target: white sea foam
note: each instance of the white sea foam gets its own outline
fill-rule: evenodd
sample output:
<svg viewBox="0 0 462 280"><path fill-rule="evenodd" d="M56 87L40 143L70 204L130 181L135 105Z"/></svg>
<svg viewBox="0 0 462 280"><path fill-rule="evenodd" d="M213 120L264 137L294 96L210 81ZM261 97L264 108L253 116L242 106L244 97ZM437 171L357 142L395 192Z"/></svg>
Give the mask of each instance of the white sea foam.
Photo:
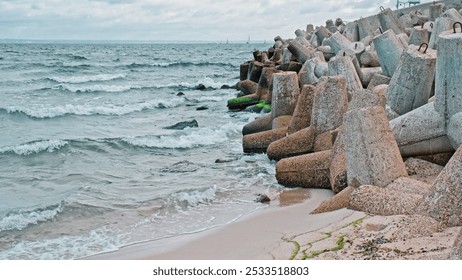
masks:
<svg viewBox="0 0 462 280"><path fill-rule="evenodd" d="M186 82L171 83L162 85L157 85L156 88L174 88L181 87L185 88L192 89L196 88L199 84L203 84L206 88L211 88L218 89L227 84L222 82L217 82L211 78L210 77L206 77L206 78L201 79L194 83Z"/></svg>
<svg viewBox="0 0 462 280"><path fill-rule="evenodd" d="M48 79L61 83L65 83L76 84L89 82L102 81L108 81L125 78L127 76L124 74L99 74L95 75L84 75L80 76L64 77L52 77Z"/></svg>
<svg viewBox="0 0 462 280"><path fill-rule="evenodd" d="M21 230L32 224L38 224L39 222L43 222L52 219L63 210L63 206L61 204L55 208L51 209L38 210L30 212L21 213L8 215L0 220L0 232L2 231L17 230Z"/></svg>
<svg viewBox="0 0 462 280"><path fill-rule="evenodd" d="M161 99L131 104L119 105L96 106L86 105L76 105L68 104L54 107L42 108L41 107L35 108L27 107L27 108L15 106L7 106L3 109L10 113L23 113L34 118L50 118L62 116L69 114L78 115L114 115L119 116L141 111L148 109L161 108L174 108L184 102L184 98L172 98L167 100Z"/></svg>
<svg viewBox="0 0 462 280"><path fill-rule="evenodd" d="M119 249L123 243L123 237L115 235L110 231L104 228L91 231L88 235L80 236L65 236L53 239L49 239L37 241L22 241L7 250L0 252L0 259L6 259L13 260L17 259L26 260L51 260L74 259L91 255L97 253L114 251Z"/></svg>
<svg viewBox="0 0 462 280"><path fill-rule="evenodd" d="M154 136L151 135L132 138L124 138L122 140L129 144L136 146L152 148L164 148L173 149L190 148L202 146L212 145L225 142L229 139L228 133L239 131L240 125L229 123L216 129L208 128L187 128L183 131L177 134Z"/></svg>
<svg viewBox="0 0 462 280"><path fill-rule="evenodd" d="M99 84L85 85L65 84L61 84L56 87L73 93L80 93L103 92L107 92L111 93L124 92L133 89L139 89L143 88L141 86L127 85L107 85Z"/></svg>
<svg viewBox="0 0 462 280"><path fill-rule="evenodd" d="M44 140L40 141L36 141L18 145L16 146L9 146L0 148L0 154L9 152L13 152L19 155L28 155L38 153L45 151L49 152L53 152L68 144L68 141L56 140ZM1 225L0 228L1 230Z"/></svg>
<svg viewBox="0 0 462 280"><path fill-rule="evenodd" d="M173 196L174 198L181 207L193 207L202 204L206 204L211 202L216 198L217 190L216 186L214 186L214 187L203 190L183 191L184 192L175 193Z"/></svg>

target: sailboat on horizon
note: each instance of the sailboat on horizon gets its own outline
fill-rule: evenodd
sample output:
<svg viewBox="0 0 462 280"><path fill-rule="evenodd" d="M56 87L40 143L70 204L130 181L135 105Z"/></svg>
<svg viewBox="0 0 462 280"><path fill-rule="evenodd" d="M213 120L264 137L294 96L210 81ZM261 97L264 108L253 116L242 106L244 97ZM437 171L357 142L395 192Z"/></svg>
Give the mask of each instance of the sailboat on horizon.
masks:
<svg viewBox="0 0 462 280"><path fill-rule="evenodd" d="M249 34L248 39L246 43L247 44L251 43L250 42L250 36Z"/></svg>

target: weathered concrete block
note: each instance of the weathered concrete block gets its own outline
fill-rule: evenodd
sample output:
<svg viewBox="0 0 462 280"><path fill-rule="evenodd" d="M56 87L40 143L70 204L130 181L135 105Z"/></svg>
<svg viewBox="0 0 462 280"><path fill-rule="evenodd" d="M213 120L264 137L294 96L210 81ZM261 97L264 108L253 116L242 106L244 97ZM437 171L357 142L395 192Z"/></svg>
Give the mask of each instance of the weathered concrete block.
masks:
<svg viewBox="0 0 462 280"><path fill-rule="evenodd" d="M349 104L348 105L348 111L354 110L355 109L359 109L377 106L385 107L384 100L382 99L376 94L371 90L363 89L362 89L353 93L352 98Z"/></svg>
<svg viewBox="0 0 462 280"><path fill-rule="evenodd" d="M294 157L286 158L279 161L276 166L276 178L279 183L286 186L312 188L330 188L329 177L329 168L331 157L331 151L323 151L321 152L313 153Z"/></svg>
<svg viewBox="0 0 462 280"><path fill-rule="evenodd" d="M409 38L409 45L414 45L419 46L423 43L429 43L429 34L428 29L422 26L415 26L417 27L413 27Z"/></svg>
<svg viewBox="0 0 462 280"><path fill-rule="evenodd" d="M379 59L383 74L387 76L392 77L399 63L400 58L402 53L404 49L394 32L390 29L379 35L373 38L374 45Z"/></svg>
<svg viewBox="0 0 462 280"><path fill-rule="evenodd" d="M328 63L324 62L318 60L318 62L315 66L314 72L316 77L319 78L323 77L328 75ZM319 83L319 80L318 81Z"/></svg>
<svg viewBox="0 0 462 280"><path fill-rule="evenodd" d="M277 64L280 64L282 62L282 58L283 50L280 48L275 48L273 56L269 59Z"/></svg>
<svg viewBox="0 0 462 280"><path fill-rule="evenodd" d="M347 109L348 103L346 83L346 78L342 76L334 76L330 77L323 77L318 84L314 99L312 112L311 125L314 128L315 136L327 131L334 130L342 124L343 116Z"/></svg>
<svg viewBox="0 0 462 280"><path fill-rule="evenodd" d="M240 81L242 81L248 79L249 66L249 62L245 62L240 65Z"/></svg>
<svg viewBox="0 0 462 280"><path fill-rule="evenodd" d="M291 134L304 128L310 126L311 120L312 110L314 99L315 92L316 88L310 85L307 85L303 87L298 99L292 118L291 122L288 128L288 133Z"/></svg>
<svg viewBox="0 0 462 280"><path fill-rule="evenodd" d="M454 22L462 22L462 17L460 13L454 8L450 8L443 12L443 17L446 17L450 19Z"/></svg>
<svg viewBox="0 0 462 280"><path fill-rule="evenodd" d="M333 147L334 142L338 132L337 130L331 130L333 131L328 131L320 134L316 136L314 140L314 144L313 148L314 152L318 152L322 151L331 150Z"/></svg>
<svg viewBox="0 0 462 280"><path fill-rule="evenodd" d="M345 27L345 29L343 35L349 40L353 42L359 41L360 39L359 37L358 26L357 22L351 21L353 22L348 22Z"/></svg>
<svg viewBox="0 0 462 280"><path fill-rule="evenodd" d="M415 25L413 25L411 16L408 14L404 14L398 18L401 26L406 30L407 28L411 28Z"/></svg>
<svg viewBox="0 0 462 280"><path fill-rule="evenodd" d="M385 188L371 185L364 185L354 189L350 195L350 203L349 208L377 215L411 215L417 213L417 208L430 187L430 185L410 178L402 177L396 180L387 186Z"/></svg>
<svg viewBox="0 0 462 280"><path fill-rule="evenodd" d="M283 128L288 128L289 123L290 124L292 117L291 115L282 115L277 117L272 120L272 129Z"/></svg>
<svg viewBox="0 0 462 280"><path fill-rule="evenodd" d="M309 59L313 58L315 50L314 49L310 49L300 43L296 40L292 40L288 46L288 50L294 55L298 62L302 63L303 64Z"/></svg>
<svg viewBox="0 0 462 280"><path fill-rule="evenodd" d="M245 95L247 95L256 94L258 86L258 84L257 83L250 80L244 80L237 83L237 88Z"/></svg>
<svg viewBox="0 0 462 280"><path fill-rule="evenodd" d="M313 58L306 61L303 67L299 73L299 77L300 87L304 85L313 85L317 83L319 79L316 77L315 70L316 65L319 63L317 58Z"/></svg>
<svg viewBox="0 0 462 280"><path fill-rule="evenodd" d="M402 115L427 103L430 96L435 73L436 63L436 51L431 49L426 49L427 46L419 46L411 45L401 55L400 61L390 82L387 92L387 103L392 110Z"/></svg>
<svg viewBox="0 0 462 280"><path fill-rule="evenodd" d="M423 201L420 208L425 213L448 226L462 226L462 208L460 204L462 200L462 147L459 147L449 162L437 178L431 188L429 193Z"/></svg>
<svg viewBox="0 0 462 280"><path fill-rule="evenodd" d="M248 74L249 80L254 81L252 82L258 83L259 80L261 75L264 64L260 62L256 61L252 61L249 65L249 72Z"/></svg>
<svg viewBox="0 0 462 280"><path fill-rule="evenodd" d="M373 36L375 30L376 30L380 27L380 23L377 16L375 15L376 16L372 16L360 19L357 21L358 25L359 40L363 40L365 38L369 36Z"/></svg>
<svg viewBox="0 0 462 280"><path fill-rule="evenodd" d="M355 67L350 56L347 55L343 56L337 56L328 62L328 70L329 76L344 76L346 79L346 83L347 89L349 96L355 91L363 88L361 81L358 75Z"/></svg>
<svg viewBox="0 0 462 280"><path fill-rule="evenodd" d="M450 29L452 24L452 20L446 17L440 17L435 20L435 21L433 25L432 32L430 36L429 43L429 48L435 49L436 50L438 49L439 41L439 36L441 33Z"/></svg>
<svg viewBox="0 0 462 280"><path fill-rule="evenodd" d="M361 42L352 42L349 47L348 49L350 49L354 54L359 64L360 61L360 58L362 54L366 51L366 46Z"/></svg>
<svg viewBox="0 0 462 280"><path fill-rule="evenodd" d="M452 260L462 260L462 228L461 230L456 238L456 239L451 250L450 257L448 257Z"/></svg>
<svg viewBox="0 0 462 280"><path fill-rule="evenodd" d="M447 134L453 148L456 149L462 144L462 112L455 114L450 118L449 123L447 127Z"/></svg>
<svg viewBox="0 0 462 280"><path fill-rule="evenodd" d="M422 26L423 24L429 20L429 16L418 11L413 11L415 12L410 13L411 19L411 23L414 25L418 25Z"/></svg>
<svg viewBox="0 0 462 280"><path fill-rule="evenodd" d="M347 167L348 185L356 186L363 185L372 185L384 187L397 178L407 175L395 138L391 131L385 111L383 107L376 106L368 108L352 110L344 114L343 130L345 133L345 144L347 159Z"/></svg>
<svg viewBox="0 0 462 280"><path fill-rule="evenodd" d="M350 49L351 41L337 31L329 37L324 39L323 44L324 45L326 45L330 46L333 53L337 53L345 49Z"/></svg>
<svg viewBox="0 0 462 280"><path fill-rule="evenodd" d="M337 57L349 56L350 57L354 67L356 71L356 73L361 82L363 81L363 68L361 68L359 61L354 50L348 49L346 49L337 53Z"/></svg>
<svg viewBox="0 0 462 280"><path fill-rule="evenodd" d="M455 34L453 30L444 32L443 31L439 37L438 56L436 64L435 87L435 106L436 110L445 116L446 124L449 120L455 113L462 112L462 96L461 92L462 84L462 56L460 55L462 52L462 33L459 33L460 29L458 27Z"/></svg>
<svg viewBox="0 0 462 280"><path fill-rule="evenodd" d="M268 97L270 97L272 89L273 81L272 83L272 78L273 74L280 72L275 68L273 67L264 67L262 71L262 73L259 80L257 88L256 93L259 98L259 99L272 100Z"/></svg>
<svg viewBox="0 0 462 280"><path fill-rule="evenodd" d="M381 67L368 67L366 68L361 68L362 77L360 76L361 81L362 85L364 88L368 88L370 83L371 82L373 77L377 74L383 77L387 77L382 75L382 71ZM389 77L386 78L390 79Z"/></svg>
<svg viewBox="0 0 462 280"><path fill-rule="evenodd" d="M244 135L243 138L243 149L244 153L265 153L269 145L273 142L286 136L287 131L287 127L281 127L283 128L274 129L262 132Z"/></svg>
<svg viewBox="0 0 462 280"><path fill-rule="evenodd" d="M330 212L344 208L347 208L350 204L350 196L354 189L355 188L349 187L345 188L345 189L338 193L334 196L327 200L322 202L319 206L319 207L312 211L311 214L316 214Z"/></svg>
<svg viewBox="0 0 462 280"><path fill-rule="evenodd" d="M287 47L284 47L282 50L282 59L281 64L289 64L293 59L293 55Z"/></svg>
<svg viewBox="0 0 462 280"><path fill-rule="evenodd" d="M383 9L377 16L383 31L392 30L396 34L405 33L405 31L400 22L393 11L389 8L385 9Z"/></svg>
<svg viewBox="0 0 462 280"><path fill-rule="evenodd" d="M380 64L378 56L376 52L374 51L366 51L360 55L360 64L364 67L380 67Z"/></svg>
<svg viewBox="0 0 462 280"><path fill-rule="evenodd" d="M343 127L340 129L333 146L332 153L332 159L329 168L329 177L332 190L336 193L340 192L348 186L347 181L346 153L345 147Z"/></svg>
<svg viewBox="0 0 462 280"><path fill-rule="evenodd" d="M429 7L429 20L433 21L437 18L441 16L443 11L444 5L443 3L435 3Z"/></svg>
<svg viewBox="0 0 462 280"><path fill-rule="evenodd" d="M272 117L271 113L269 113L264 115L245 125L244 126L242 130L242 134L245 135L259 132L271 130L272 128Z"/></svg>
<svg viewBox="0 0 462 280"><path fill-rule="evenodd" d="M313 151L314 139L314 131L311 127L307 127L284 137L271 143L267 149L267 155L270 160L279 160L290 157L306 154Z"/></svg>
<svg viewBox="0 0 462 280"><path fill-rule="evenodd" d="M403 157L426 155L450 152L454 150L453 149L446 134L444 121L444 117L435 110L433 103L429 103L401 116L390 121L390 125Z"/></svg>
<svg viewBox="0 0 462 280"><path fill-rule="evenodd" d="M315 32L317 40L317 45L320 46L321 46L324 39L330 37L332 34L326 27L322 26L321 27L320 26L316 32Z"/></svg>
<svg viewBox="0 0 462 280"><path fill-rule="evenodd" d="M416 158L408 158L404 163L409 176L414 176L417 180L425 182L432 185L433 182L443 169L444 167L440 165L424 160Z"/></svg>
<svg viewBox="0 0 462 280"><path fill-rule="evenodd" d="M382 84L388 85L390 82L391 78L383 75L382 74L374 73L372 76L371 80L368 85L367 88L368 89L372 89L377 86L380 85L384 85Z"/></svg>
<svg viewBox="0 0 462 280"><path fill-rule="evenodd" d="M271 111L273 119L279 116L284 115L292 115L295 108L296 102L297 97L299 93L299 86L298 77L296 72L287 72L283 73L277 73L273 74L273 82L272 107L272 111Z"/></svg>

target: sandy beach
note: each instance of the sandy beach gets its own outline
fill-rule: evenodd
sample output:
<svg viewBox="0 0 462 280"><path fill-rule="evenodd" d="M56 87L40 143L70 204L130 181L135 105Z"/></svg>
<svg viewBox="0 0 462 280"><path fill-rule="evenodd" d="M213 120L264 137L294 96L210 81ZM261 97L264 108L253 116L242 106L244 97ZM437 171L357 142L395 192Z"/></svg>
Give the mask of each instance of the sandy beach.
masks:
<svg viewBox="0 0 462 280"><path fill-rule="evenodd" d="M358 259L362 260L371 259L381 260L390 259L448 259L452 247L461 227L444 228L429 217L414 215L377 216L344 208L335 211L317 214L309 214L324 201L332 197L333 191L312 188L307 199L307 190L288 191L289 201L272 201L273 205L261 211L249 215L229 224L202 232L178 237L128 246L114 252L92 256L85 259L126 260L130 259L143 260L278 260L303 259ZM292 204L302 198L306 198L303 202ZM279 206L285 203L289 206Z"/></svg>

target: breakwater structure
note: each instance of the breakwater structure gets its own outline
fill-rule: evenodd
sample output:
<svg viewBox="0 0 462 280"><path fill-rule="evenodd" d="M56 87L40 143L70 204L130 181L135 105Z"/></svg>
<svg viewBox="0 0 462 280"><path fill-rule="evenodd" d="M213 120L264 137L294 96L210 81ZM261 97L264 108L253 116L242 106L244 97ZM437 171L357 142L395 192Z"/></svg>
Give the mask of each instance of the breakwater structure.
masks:
<svg viewBox="0 0 462 280"><path fill-rule="evenodd" d="M344 207L376 215L402 215L424 217L439 225L435 231L462 226L462 0L447 0L417 5L394 11L377 6L378 14L346 23L341 19L327 20L325 25L318 27L308 24L304 30L296 29L294 39L274 38L274 46L266 50L255 50L251 61L244 62L240 68L239 96L228 101L229 110L249 110L262 113L259 117L243 127L243 152L248 153L263 152L276 162L276 181L286 187L320 188L331 189L336 195L315 212L330 211ZM462 230L453 244L440 258L462 259Z"/></svg>

